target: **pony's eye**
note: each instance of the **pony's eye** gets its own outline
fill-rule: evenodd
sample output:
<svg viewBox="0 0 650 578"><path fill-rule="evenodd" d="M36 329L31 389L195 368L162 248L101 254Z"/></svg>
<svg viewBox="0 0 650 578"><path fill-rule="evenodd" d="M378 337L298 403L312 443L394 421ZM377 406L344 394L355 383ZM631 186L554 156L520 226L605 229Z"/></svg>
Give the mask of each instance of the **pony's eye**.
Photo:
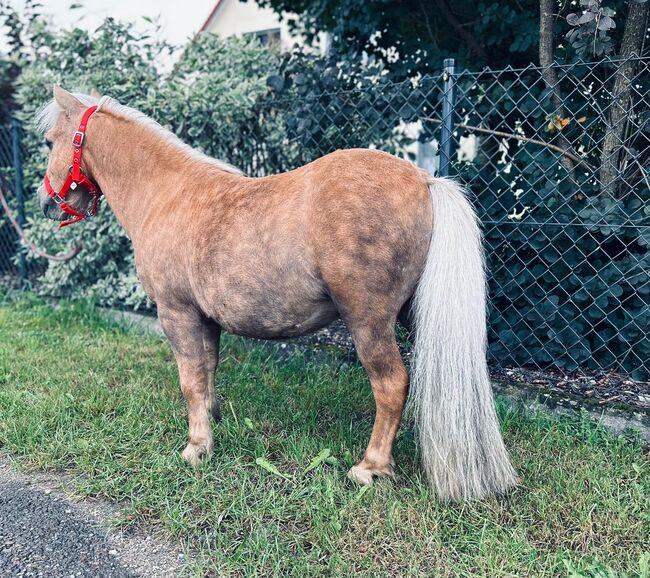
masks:
<svg viewBox="0 0 650 578"><path fill-rule="evenodd" d="M51 152L51 149L52 151L53 145L52 141L46 139L45 142L46 145Z"/></svg>

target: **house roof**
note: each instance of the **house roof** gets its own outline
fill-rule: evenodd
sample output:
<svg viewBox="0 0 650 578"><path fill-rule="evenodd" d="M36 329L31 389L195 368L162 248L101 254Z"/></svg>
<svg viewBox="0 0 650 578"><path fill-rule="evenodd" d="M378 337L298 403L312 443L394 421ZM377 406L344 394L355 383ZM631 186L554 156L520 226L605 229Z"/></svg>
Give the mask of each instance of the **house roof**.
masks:
<svg viewBox="0 0 650 578"><path fill-rule="evenodd" d="M224 4L224 0L217 0L212 10L204 22L200 30L200 32L202 32L206 30L208 26L208 25L222 4Z"/></svg>

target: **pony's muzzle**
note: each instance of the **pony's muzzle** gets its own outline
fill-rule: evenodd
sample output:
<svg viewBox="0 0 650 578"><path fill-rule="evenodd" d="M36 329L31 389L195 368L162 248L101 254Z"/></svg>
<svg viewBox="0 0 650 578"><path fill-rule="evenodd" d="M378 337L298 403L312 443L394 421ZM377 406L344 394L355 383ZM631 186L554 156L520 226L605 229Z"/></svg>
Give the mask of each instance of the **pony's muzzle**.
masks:
<svg viewBox="0 0 650 578"><path fill-rule="evenodd" d="M45 190L41 186L38 191L38 195L39 203L41 209L45 217L52 220L58 221L62 219L63 213L54 200L46 194Z"/></svg>

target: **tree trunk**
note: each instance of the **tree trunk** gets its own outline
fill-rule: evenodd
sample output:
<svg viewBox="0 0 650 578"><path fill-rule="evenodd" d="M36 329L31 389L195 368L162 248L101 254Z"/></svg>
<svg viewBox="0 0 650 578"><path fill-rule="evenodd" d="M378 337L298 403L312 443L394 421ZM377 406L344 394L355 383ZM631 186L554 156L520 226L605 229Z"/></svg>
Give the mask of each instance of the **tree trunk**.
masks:
<svg viewBox="0 0 650 578"><path fill-rule="evenodd" d="M650 0L641 3L630 2L619 57L627 60L620 64L615 76L606 134L603 140L601 156L600 182L601 186L601 196L616 196L618 191L619 163L624 144L626 120L630 112L631 104L631 84L634 78L637 67L637 63L628 59L634 55L639 56L646 32L646 23Z"/></svg>
<svg viewBox="0 0 650 578"><path fill-rule="evenodd" d="M564 110L563 101L556 70L552 67L554 59L553 14L554 0L540 0L540 23L539 46L539 59L540 65L544 68L543 77L547 86L552 92L552 101L554 109L553 114L558 116L564 119ZM573 180L574 175L574 162L568 157L564 155L560 159L560 163L567 171ZM558 129L557 140L558 146L563 150L570 152L572 148L571 145L564 135Z"/></svg>

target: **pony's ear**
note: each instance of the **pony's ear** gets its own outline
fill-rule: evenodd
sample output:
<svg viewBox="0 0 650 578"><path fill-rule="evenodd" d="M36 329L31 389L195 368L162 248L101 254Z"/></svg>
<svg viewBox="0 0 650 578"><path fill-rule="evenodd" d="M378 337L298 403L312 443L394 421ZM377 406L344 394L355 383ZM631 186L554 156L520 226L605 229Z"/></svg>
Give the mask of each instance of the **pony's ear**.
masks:
<svg viewBox="0 0 650 578"><path fill-rule="evenodd" d="M83 103L74 96L74 95L57 85L53 85L53 95L55 100L64 111L69 112L74 109L83 107Z"/></svg>
<svg viewBox="0 0 650 578"><path fill-rule="evenodd" d="M92 88L89 94L90 96L98 99L101 98L101 94L94 88Z"/></svg>

